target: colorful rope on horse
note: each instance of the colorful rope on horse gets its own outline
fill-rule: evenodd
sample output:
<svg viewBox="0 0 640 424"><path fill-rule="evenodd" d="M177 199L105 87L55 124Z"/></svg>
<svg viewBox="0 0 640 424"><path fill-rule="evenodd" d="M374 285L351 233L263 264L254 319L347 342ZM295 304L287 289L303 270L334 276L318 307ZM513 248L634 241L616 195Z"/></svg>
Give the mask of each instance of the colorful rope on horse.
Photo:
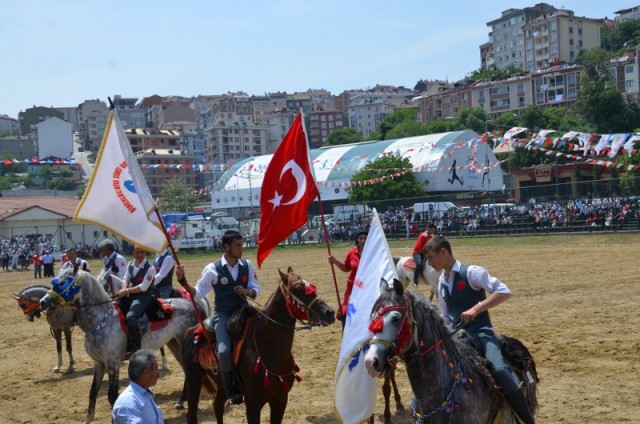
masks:
<svg viewBox="0 0 640 424"><path fill-rule="evenodd" d="M255 351L258 357L254 366L253 372L258 375L261 367L264 371L264 378L263 382L264 386L271 386L270 376L273 377L278 378L283 389L287 391L291 389L291 384L284 380L284 379L292 376L296 382L302 382L302 378L297 374L300 370L299 366L295 362L293 358L293 354L290 355L293 362L293 367L292 371L283 374L279 374L269 370L262 360L258 347L256 336L255 326L254 329L253 335Z"/></svg>

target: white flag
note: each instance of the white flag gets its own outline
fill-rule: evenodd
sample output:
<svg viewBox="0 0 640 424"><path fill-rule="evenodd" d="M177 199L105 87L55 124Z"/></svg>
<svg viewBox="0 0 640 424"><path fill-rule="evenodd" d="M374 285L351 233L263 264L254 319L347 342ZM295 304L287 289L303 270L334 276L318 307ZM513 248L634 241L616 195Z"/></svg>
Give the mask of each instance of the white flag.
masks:
<svg viewBox="0 0 640 424"><path fill-rule="evenodd" d="M116 114L111 112L100 149L98 153L93 173L82 199L74 215L74 220L97 225L110 231L123 239L140 246L147 251L162 252L168 244L154 210L155 205L136 159Z"/></svg>
<svg viewBox="0 0 640 424"><path fill-rule="evenodd" d="M391 282L398 277L383 229L376 210L374 208L372 222L359 264L347 309L346 320L342 341L341 349L335 374L335 404L336 414L339 422L349 424L366 422L374 411L377 385L375 378L369 376L364 364L364 358L369 347L369 342L372 336L368 329L372 309L379 293L381 279Z"/></svg>

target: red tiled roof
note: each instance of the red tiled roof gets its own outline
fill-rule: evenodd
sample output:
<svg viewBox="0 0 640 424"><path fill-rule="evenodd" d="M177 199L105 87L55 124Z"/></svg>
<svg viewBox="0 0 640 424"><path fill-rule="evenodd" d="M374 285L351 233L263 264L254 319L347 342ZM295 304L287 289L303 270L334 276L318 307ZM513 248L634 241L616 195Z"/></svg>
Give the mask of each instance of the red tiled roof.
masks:
<svg viewBox="0 0 640 424"><path fill-rule="evenodd" d="M59 197L0 197L0 221L32 208L37 207L72 218L75 210L80 202L79 198Z"/></svg>

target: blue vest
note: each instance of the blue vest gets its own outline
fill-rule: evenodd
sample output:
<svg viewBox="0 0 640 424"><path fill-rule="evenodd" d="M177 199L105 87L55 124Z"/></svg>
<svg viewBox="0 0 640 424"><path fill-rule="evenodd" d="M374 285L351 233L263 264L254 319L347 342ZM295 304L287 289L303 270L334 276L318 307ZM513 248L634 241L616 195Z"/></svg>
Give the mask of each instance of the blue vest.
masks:
<svg viewBox="0 0 640 424"><path fill-rule="evenodd" d="M175 265L163 280L155 286L157 288L172 287L172 278L174 273ZM159 272L166 257L170 255L169 251L165 249L165 252L157 258L154 263L155 268L157 273Z"/></svg>
<svg viewBox="0 0 640 424"><path fill-rule="evenodd" d="M477 291L470 286L467 273L468 269L468 265L461 265L460 271L455 273L450 294L445 286L440 287L441 293L447 306L449 318L452 323L456 326L460 321L460 317L463 312L471 308L487 298L484 289ZM492 328L492 326L488 312L484 311L476 316L474 320L464 326L464 330L471 332L475 332L484 327Z"/></svg>
<svg viewBox="0 0 640 424"><path fill-rule="evenodd" d="M217 284L213 284L215 296L214 306L217 313L227 314L231 314L237 309L246 304L246 300L234 292L234 287L240 285L247 287L248 283L249 271L248 263L240 258L239 261L240 265L237 280L234 280L226 266L223 266L221 260L216 261L214 265L218 278Z"/></svg>

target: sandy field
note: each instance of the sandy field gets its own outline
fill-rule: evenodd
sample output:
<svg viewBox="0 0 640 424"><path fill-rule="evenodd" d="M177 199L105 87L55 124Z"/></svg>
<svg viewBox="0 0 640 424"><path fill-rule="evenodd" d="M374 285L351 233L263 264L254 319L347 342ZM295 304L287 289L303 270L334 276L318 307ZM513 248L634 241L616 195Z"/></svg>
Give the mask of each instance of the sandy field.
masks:
<svg viewBox="0 0 640 424"><path fill-rule="evenodd" d="M539 423L640 423L640 323L638 287L640 234L594 234L596 235L452 239L455 257L463 262L480 264L509 285L514 295L512 299L492 311L492 320L499 331L520 338L530 349L536 361L541 380L538 394L540 406L537 417ZM10 293L46 280L33 280L32 272L0 272L2 319L0 336L0 423L80 423L84 419L92 377L93 364L84 351L82 331L77 328L73 334L76 369L73 373L51 373L56 363L55 346L44 317L32 324L26 321ZM301 369L302 383L295 384L290 394L284 423L328 424L336 422L333 410L333 379L341 338L339 323L329 327L297 332L293 352ZM276 249L258 273L264 291L258 300L264 302L276 287L278 266L284 270L290 265L306 279L316 284L322 297L334 308L337 302L324 246L309 245ZM172 408L182 386L182 374L176 360L169 358L170 371L162 374L154 390L167 423L183 423L185 412ZM189 281L194 284L203 266L216 258L204 255L193 256L181 255ZM107 400L107 384L105 379L97 402L96 423L110 423L110 407ZM225 418L227 423L244 423L244 406L227 407ZM204 396L200 405L201 423L214 423L211 404ZM410 404L410 388L404 370L400 369L398 378L405 406ZM394 255L410 255L412 240L390 242ZM342 259L352 244L333 245L334 254ZM411 423L407 412L394 412L393 423ZM120 391L128 384L125 362L121 370ZM382 398L380 394L376 410L376 422L381 422ZM347 275L337 271L341 296ZM246 249L245 256L255 261L255 251ZM263 412L263 421L268 423L268 407ZM100 267L99 262L91 262L93 270ZM64 370L68 360L65 353Z"/></svg>

